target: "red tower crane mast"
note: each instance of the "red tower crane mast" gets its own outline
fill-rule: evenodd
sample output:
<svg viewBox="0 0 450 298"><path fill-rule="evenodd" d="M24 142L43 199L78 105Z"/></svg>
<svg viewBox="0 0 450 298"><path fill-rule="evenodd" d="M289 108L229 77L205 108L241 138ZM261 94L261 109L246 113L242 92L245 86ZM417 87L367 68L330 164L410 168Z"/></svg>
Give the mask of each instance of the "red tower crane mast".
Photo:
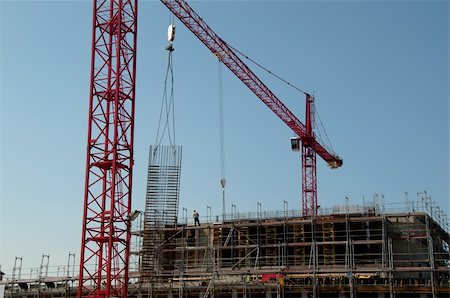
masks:
<svg viewBox="0 0 450 298"><path fill-rule="evenodd" d="M222 62L259 98L284 122L291 128L298 137L296 142L301 141L302 147L302 212L304 216L311 216L317 214L317 190L316 167L316 153L332 168L337 168L342 166L342 159L333 153L317 140L313 131L313 113L312 108L314 101L314 97L306 93L306 120L304 125L252 71L237 55L230 46L217 35L193 9L183 0L161 0L176 17L214 54L219 57Z"/></svg>
<svg viewBox="0 0 450 298"><path fill-rule="evenodd" d="M130 224L133 154L135 99L136 44L137 22L137 0L93 0L93 22L91 64L91 73L85 187L79 277L78 297L127 297L130 241Z"/></svg>
<svg viewBox="0 0 450 298"><path fill-rule="evenodd" d="M85 185L79 278L78 297L127 297L130 241L130 224L134 131L137 18L137 0L93 0L93 23L91 65L91 75ZM289 110L259 79L239 58L233 51L192 9L184 0L161 0L213 53L220 57L222 62L281 119L295 132L302 143L303 192L302 205L304 215L315 215L317 211L316 154L326 161L331 168L336 168L342 165L342 160L324 147L315 137L312 127L312 111L313 97L306 93L306 125L302 124Z"/></svg>

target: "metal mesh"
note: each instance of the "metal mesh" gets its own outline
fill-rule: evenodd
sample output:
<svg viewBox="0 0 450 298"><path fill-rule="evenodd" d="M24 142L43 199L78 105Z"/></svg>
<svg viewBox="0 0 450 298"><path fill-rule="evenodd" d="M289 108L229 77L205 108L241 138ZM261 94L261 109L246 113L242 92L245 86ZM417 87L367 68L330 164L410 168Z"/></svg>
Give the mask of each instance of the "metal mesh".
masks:
<svg viewBox="0 0 450 298"><path fill-rule="evenodd" d="M144 230L150 228L154 225L159 227L171 225L175 226L177 222L179 193L182 146L159 146L155 148L151 145L150 150L146 199Z"/></svg>
<svg viewBox="0 0 450 298"><path fill-rule="evenodd" d="M161 146L151 147L150 148L146 200L144 222L143 252L142 265L142 277L144 280L150 278L158 268L158 249L164 240L164 236L160 229L164 227L176 227L177 222L179 195L182 146Z"/></svg>

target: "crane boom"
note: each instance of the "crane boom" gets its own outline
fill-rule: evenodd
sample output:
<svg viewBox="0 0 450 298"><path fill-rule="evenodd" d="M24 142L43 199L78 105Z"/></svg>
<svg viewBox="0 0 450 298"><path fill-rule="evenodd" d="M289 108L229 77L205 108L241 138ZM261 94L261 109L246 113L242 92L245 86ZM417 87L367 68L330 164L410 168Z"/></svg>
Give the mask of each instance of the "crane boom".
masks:
<svg viewBox="0 0 450 298"><path fill-rule="evenodd" d="M176 17L215 55L259 98L284 122L297 134L300 139L308 138L312 139L311 148L332 168L336 168L342 166L342 159L328 149L309 134L305 126L280 100L250 69L237 55L226 42L221 39L203 20L184 0L160 0Z"/></svg>

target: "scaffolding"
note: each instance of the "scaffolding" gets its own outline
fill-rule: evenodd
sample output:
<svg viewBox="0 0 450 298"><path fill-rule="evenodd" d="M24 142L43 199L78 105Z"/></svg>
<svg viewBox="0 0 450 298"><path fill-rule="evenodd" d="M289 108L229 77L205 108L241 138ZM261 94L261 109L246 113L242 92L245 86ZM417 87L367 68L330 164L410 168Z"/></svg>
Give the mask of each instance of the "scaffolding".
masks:
<svg viewBox="0 0 450 298"><path fill-rule="evenodd" d="M143 297L345 297L375 297L450 297L450 239L448 221L443 212L434 205L429 197L419 195L418 200L392 205L386 208L383 196L374 195L372 202L365 202L361 205L349 205L347 200L345 205L321 210L316 217L301 217L299 210L287 210L286 202L282 211L263 212L259 205L257 213L233 213L225 217L230 220L212 222L209 216L199 228L185 221L176 226L161 229L164 241L157 249L160 257L155 264L157 279L150 284L141 283L134 293Z"/></svg>
<svg viewBox="0 0 450 298"><path fill-rule="evenodd" d="M5 297L75 297L78 289L78 276L75 275L75 253L69 253L66 265L50 266L50 254L42 254L41 261L39 267L23 268L22 263L23 257L15 257L14 265L10 274L6 270L4 278L0 282L0 290L4 285L4 293L0 292L0 298L3 293Z"/></svg>
<svg viewBox="0 0 450 298"><path fill-rule="evenodd" d="M361 205L350 205L347 199L345 205L319 209L319 214L314 217L303 217L299 210L288 210L286 201L281 211L263 211L259 203L256 212L238 213L235 206L224 222L212 216L209 207L200 227L196 227L187 216L187 210L183 208L181 220L174 225L170 224L159 227L161 241L155 248L154 270L150 276L144 274L145 246L145 214L133 221L133 260L130 268L129 297L271 297L325 297L429 298L448 298L450 291L450 231L447 217L431 200L426 193L421 193L416 200L410 200L397 204L385 204L383 196L374 195L372 202L365 202ZM48 257L43 254L41 266L30 270L22 268L20 257L16 258L12 272L2 269L6 274L0 284L6 286L5 297L74 297L77 287L77 277L73 275L74 255L69 253L67 267L49 267Z"/></svg>

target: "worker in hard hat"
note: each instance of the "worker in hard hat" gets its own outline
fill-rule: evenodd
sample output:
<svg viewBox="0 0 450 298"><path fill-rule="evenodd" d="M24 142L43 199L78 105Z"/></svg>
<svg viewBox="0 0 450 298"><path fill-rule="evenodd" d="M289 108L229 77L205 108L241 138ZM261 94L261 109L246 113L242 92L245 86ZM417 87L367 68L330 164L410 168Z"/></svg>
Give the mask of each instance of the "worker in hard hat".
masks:
<svg viewBox="0 0 450 298"><path fill-rule="evenodd" d="M198 223L198 226L200 226L199 215L199 214L194 208L193 212L193 216L195 225L196 227Z"/></svg>

